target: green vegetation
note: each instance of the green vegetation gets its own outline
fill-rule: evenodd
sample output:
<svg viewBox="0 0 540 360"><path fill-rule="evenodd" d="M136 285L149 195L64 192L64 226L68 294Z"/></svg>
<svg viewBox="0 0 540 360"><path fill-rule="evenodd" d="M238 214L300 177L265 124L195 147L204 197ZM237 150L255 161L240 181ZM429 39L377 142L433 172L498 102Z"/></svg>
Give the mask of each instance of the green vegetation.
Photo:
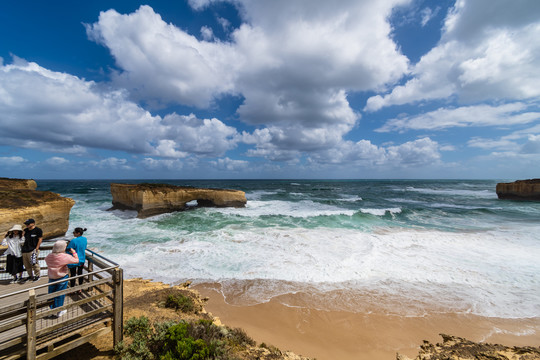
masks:
<svg viewBox="0 0 540 360"><path fill-rule="evenodd" d="M139 318L129 318L124 327L124 334L128 339L119 343L114 349L119 359L126 360L196 360L213 359L218 360L237 359L234 354L256 345L255 341L248 337L242 329L231 329L227 327L215 325L212 321L201 319L197 321L181 321L177 323L172 322L158 323L151 325L148 319L144 316Z"/></svg>
<svg viewBox="0 0 540 360"><path fill-rule="evenodd" d="M165 307L170 308L174 308L172 309L183 311L181 312L187 313L198 312L198 310L193 299L190 297L183 294L179 292L176 292L168 295L165 302Z"/></svg>

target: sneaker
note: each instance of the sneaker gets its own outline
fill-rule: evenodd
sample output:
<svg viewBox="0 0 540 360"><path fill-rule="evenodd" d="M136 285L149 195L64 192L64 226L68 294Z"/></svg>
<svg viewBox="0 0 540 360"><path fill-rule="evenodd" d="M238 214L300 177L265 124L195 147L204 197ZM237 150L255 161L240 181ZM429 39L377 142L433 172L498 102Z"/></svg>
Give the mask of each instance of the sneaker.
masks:
<svg viewBox="0 0 540 360"><path fill-rule="evenodd" d="M10 284L14 284L18 282L18 278L16 277L14 277L10 282Z"/></svg>
<svg viewBox="0 0 540 360"><path fill-rule="evenodd" d="M18 284L23 284L31 278L27 277L29 278L25 278L21 277L18 282L20 283Z"/></svg>
<svg viewBox="0 0 540 360"><path fill-rule="evenodd" d="M60 317L66 314L67 312L67 310L63 310L57 313L57 317Z"/></svg>
<svg viewBox="0 0 540 360"><path fill-rule="evenodd" d="M37 282L35 281L39 281L40 277L41 276L37 276L33 277L32 281Z"/></svg>

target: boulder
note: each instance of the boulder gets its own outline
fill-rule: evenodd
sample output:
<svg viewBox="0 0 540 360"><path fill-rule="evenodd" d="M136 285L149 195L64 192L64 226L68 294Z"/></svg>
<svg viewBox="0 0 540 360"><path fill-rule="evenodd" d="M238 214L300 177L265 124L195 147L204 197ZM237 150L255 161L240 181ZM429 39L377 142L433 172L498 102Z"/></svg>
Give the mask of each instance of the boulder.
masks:
<svg viewBox="0 0 540 360"><path fill-rule="evenodd" d="M520 180L510 183L498 183L496 187L496 192L499 199L506 199L529 200L540 200L540 179L530 179L528 180Z"/></svg>
<svg viewBox="0 0 540 360"><path fill-rule="evenodd" d="M170 212L186 210L188 208L187 203L191 201L196 200L199 207L244 207L247 201L245 196L245 192L237 190L201 188L178 186L163 184L125 184L111 183L112 202L113 206L110 210L118 209L127 210L136 210L138 213L137 217L142 218Z"/></svg>
<svg viewBox="0 0 540 360"><path fill-rule="evenodd" d="M35 219L36 225L42 229L44 234L44 239L54 238L60 236L64 236L69 226L69 219L70 211L75 203L73 199L63 197L53 192L24 189L17 189L2 187L0 190L0 235L2 238L11 227L15 224L19 224L24 227L23 223L26 219L31 218Z"/></svg>

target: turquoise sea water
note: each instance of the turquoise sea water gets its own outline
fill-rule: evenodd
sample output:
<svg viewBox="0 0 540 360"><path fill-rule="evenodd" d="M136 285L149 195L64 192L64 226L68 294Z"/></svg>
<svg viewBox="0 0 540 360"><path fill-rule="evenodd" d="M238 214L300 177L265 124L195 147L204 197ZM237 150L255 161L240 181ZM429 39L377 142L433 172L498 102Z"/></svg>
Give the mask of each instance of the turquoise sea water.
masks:
<svg viewBox="0 0 540 360"><path fill-rule="evenodd" d="M225 297L244 304L260 303L282 294L297 293L311 299L314 306L350 311L369 311L373 304L399 314L418 316L430 311L467 313L506 318L540 317L540 203L499 200L495 193L496 180L377 180L341 181L299 180L143 181L202 187L239 189L246 192L248 202L245 208L201 208L138 220L134 211L107 211L111 206L110 181L50 181L40 180L37 189L54 191L77 201L70 215L70 228L86 227L89 246L120 263L128 277L140 277L174 283L190 280L197 282L220 282ZM319 298L325 298L325 305L318 304ZM135 183L140 181L117 181L125 183Z"/></svg>

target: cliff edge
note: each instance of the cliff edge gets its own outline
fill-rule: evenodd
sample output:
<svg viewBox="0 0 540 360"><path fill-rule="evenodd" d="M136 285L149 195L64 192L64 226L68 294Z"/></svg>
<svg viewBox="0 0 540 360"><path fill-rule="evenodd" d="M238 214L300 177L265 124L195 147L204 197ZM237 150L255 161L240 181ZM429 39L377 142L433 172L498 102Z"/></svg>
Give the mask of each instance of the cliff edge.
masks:
<svg viewBox="0 0 540 360"><path fill-rule="evenodd" d="M196 200L199 207L244 207L247 201L245 196L245 192L237 190L197 188L193 187L186 187L163 184L125 184L111 183L110 188L113 199L112 200L113 207L110 209L134 210L138 211L138 217L143 218L164 213L186 210L188 208L187 203Z"/></svg>
<svg viewBox="0 0 540 360"><path fill-rule="evenodd" d="M528 200L540 200L540 179L530 179L528 180L520 180L510 183L498 183L496 186L496 192L499 199L505 199Z"/></svg>
<svg viewBox="0 0 540 360"><path fill-rule="evenodd" d="M69 219L70 211L75 203L73 199L64 197L52 192L34 190L37 186L34 180L9 179L3 178L0 181L0 220L0 235L3 236L14 224L18 224L22 225L26 219L31 218L36 219L36 225L43 230L44 239L54 238L60 236L64 236L69 226Z"/></svg>
<svg viewBox="0 0 540 360"><path fill-rule="evenodd" d="M28 190L35 190L37 187L37 183L32 179L18 179L4 178L0 177L0 188L4 189L21 190L19 189Z"/></svg>
<svg viewBox="0 0 540 360"><path fill-rule="evenodd" d="M420 350L418 356L412 359L402 355L398 354L396 360L468 360L487 359L500 360L506 359L510 360L535 360L540 359L540 347L509 347L498 344L478 343L470 341L466 339L450 335L440 334L443 339L443 343L432 344L424 340L424 344L420 346Z"/></svg>

